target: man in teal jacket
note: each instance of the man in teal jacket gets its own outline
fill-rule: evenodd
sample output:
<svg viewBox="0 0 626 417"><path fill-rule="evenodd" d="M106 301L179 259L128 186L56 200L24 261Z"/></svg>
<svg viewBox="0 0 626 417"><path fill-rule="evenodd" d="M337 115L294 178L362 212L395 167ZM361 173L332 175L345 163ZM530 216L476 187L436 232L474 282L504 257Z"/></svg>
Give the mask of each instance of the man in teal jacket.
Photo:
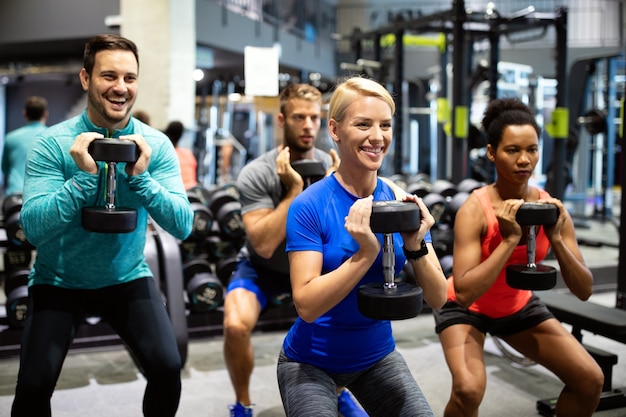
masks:
<svg viewBox="0 0 626 417"><path fill-rule="evenodd" d="M24 175L27 152L37 134L46 129L46 123L48 115L48 108L47 101L44 97L36 96L32 96L27 99L24 107L23 114L27 122L24 126L7 133L3 147L2 161L1 166L4 177L5 195L23 192Z"/></svg>
<svg viewBox="0 0 626 417"><path fill-rule="evenodd" d="M21 219L26 238L37 248L37 256L29 278L29 304L23 332L20 366L12 412L13 417L51 416L50 400L65 357L78 327L87 315L97 315L110 324L128 346L143 370L147 383L143 403L143 416L174 416L179 404L181 388L180 370L182 366L173 328L143 253L149 217L177 239L184 239L191 233L193 212L186 196L174 148L162 133L131 117L131 112L138 90L138 51L133 41L114 35L99 35L88 41L85 47L84 66L80 73L81 84L88 96L87 108L81 115L51 127L38 136L28 155ZM86 231L81 225L82 208L104 205L106 170L105 162L96 162L87 149L93 141L104 137L134 142L139 152L136 163L117 163L116 198L119 204L137 211L137 228L129 233L102 233Z"/></svg>

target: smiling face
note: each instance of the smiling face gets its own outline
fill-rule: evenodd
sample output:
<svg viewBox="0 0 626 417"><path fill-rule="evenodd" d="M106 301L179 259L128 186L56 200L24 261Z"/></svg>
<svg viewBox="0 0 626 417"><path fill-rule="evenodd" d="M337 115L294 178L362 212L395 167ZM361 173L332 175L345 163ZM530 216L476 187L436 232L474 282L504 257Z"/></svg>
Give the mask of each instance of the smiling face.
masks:
<svg viewBox="0 0 626 417"><path fill-rule="evenodd" d="M138 91L138 63L134 54L126 50L103 50L96 53L93 69L90 74L83 68L80 74L81 85L88 94L88 103L87 110L90 120L98 126L106 128L111 131L125 127L128 122Z"/></svg>
<svg viewBox="0 0 626 417"><path fill-rule="evenodd" d="M329 133L337 144L341 158L341 166L346 169L375 172L381 167L384 155L388 152L392 141L392 110L388 104L380 98L372 96L357 96L346 108L345 114L340 123L334 119L329 120Z"/></svg>
<svg viewBox="0 0 626 417"><path fill-rule="evenodd" d="M522 125L509 125L504 128L501 140L496 149L492 145L488 145L487 152L488 157L495 165L499 180L504 180L515 185L522 185L527 184L539 160L539 144L537 132L533 126L529 124Z"/></svg>

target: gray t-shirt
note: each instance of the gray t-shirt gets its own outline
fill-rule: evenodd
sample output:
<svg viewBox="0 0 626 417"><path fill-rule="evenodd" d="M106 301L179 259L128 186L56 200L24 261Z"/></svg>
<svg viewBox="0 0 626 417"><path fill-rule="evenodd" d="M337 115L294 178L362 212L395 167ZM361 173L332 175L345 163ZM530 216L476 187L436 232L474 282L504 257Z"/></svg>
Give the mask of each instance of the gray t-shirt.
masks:
<svg viewBox="0 0 626 417"><path fill-rule="evenodd" d="M285 196L286 188L281 182L276 170L276 159L279 153L276 148L261 155L243 167L238 175L236 183L240 196L242 214L259 209L274 209ZM270 259L265 259L255 253L248 241L241 250L240 256L247 257L256 265L284 274L289 274L288 258L285 251L285 240L277 248ZM328 170L332 165L332 159L329 154L317 148L314 148L314 159L321 161Z"/></svg>

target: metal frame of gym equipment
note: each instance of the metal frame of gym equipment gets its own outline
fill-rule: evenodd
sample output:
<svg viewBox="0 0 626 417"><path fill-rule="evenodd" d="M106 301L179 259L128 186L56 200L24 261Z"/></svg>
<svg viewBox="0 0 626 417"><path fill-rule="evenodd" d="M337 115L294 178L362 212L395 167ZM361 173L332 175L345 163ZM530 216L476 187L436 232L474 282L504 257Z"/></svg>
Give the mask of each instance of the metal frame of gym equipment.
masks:
<svg viewBox="0 0 626 417"><path fill-rule="evenodd" d="M216 79L211 86L211 94L212 100L207 114L208 85L203 85L201 92L199 117L197 121L198 127L193 149L198 161L198 179L200 183L209 186L220 182L220 156L218 149L226 143L231 143L238 153L240 158L239 165L244 166L247 155L247 149L231 134L232 128L233 102L228 97L235 92L235 82L226 83ZM226 105L222 111L220 123L220 95L226 87Z"/></svg>
<svg viewBox="0 0 626 417"><path fill-rule="evenodd" d="M448 86L443 76L439 104L450 110L451 128L451 180L456 183L468 176L468 151L469 109L471 98L467 92L468 80L470 76L472 41L487 39L491 44L489 69L490 93L492 98L497 97L497 64L499 60L499 42L501 36L541 28L555 27L555 60L557 85L556 107L546 128L554 140L553 166L556 172L562 172L565 162L565 140L568 134L567 88L566 56L567 52L567 8L559 8L553 13L537 13L532 6L510 16L501 16L493 10L489 13L467 13L464 0L453 0L452 9L443 12L422 16L412 20L395 22L390 25L364 32L357 28L345 39L350 40L357 60L364 57L364 44L372 44L375 61L382 62L383 54L380 40L384 35L395 34L393 90L400 98L404 76L404 46L401 40L407 33L445 33L448 40L446 53L442 53L442 68L447 67L447 51L452 47L452 65L454 73L451 89L451 104L447 107ZM393 169L397 174L402 173L403 140L395 140ZM394 127L394 136L401 139L404 135L404 111L397 111ZM562 198L565 187L563 176L557 176L553 190L549 190L554 197Z"/></svg>
<svg viewBox="0 0 626 417"><path fill-rule="evenodd" d="M586 211L588 192L590 185L593 190L593 212L590 216L602 220L613 219L613 194L615 161L613 157L615 150L614 139L618 133L616 120L617 110L615 104L618 100L617 96L616 81L618 61L623 58L618 55L609 55L582 59L573 64L570 73L570 107L572 115L570 122L570 131L579 133L577 149L574 160L576 167L572 167L572 173L576 174L572 192L565 195L565 200L573 201L574 210L572 214L578 220L589 217ZM588 120L591 112L600 116L602 120ZM587 125L591 128L582 128Z"/></svg>
<svg viewBox="0 0 626 417"><path fill-rule="evenodd" d="M590 108L597 107L600 103L605 109L603 136L608 139L604 148L594 151L611 156L614 152L614 143L610 138L619 137L623 144L625 116L624 103L626 95L626 90L621 92L621 109L616 109L617 96L616 75L618 71L618 64L625 57L617 55L610 55L587 58L579 60L572 65L570 81L571 98L570 105L574 113L570 123L570 129L577 129L584 131L581 127L581 123L585 123L584 116ZM603 220L612 220L614 173L614 161L613 157L607 157L605 167L605 177L598 190L602 193L600 210L596 205L593 215ZM619 251L617 274L616 308L626 310L626 231L620 225L622 221L618 221L619 241L618 245ZM572 198L586 198L586 189L590 175L591 160L585 147L586 141L578 144L580 180L582 189L576 188ZM622 149L620 161L621 169L620 183L622 187L622 196L620 204L620 213L625 213L626 207L626 202L623 196L623 190L626 185L626 152ZM603 87L597 95L591 94L593 80L597 80L596 84ZM605 242L585 242L606 245L610 245ZM601 174L595 173L596 182ZM599 160L603 155L598 155Z"/></svg>

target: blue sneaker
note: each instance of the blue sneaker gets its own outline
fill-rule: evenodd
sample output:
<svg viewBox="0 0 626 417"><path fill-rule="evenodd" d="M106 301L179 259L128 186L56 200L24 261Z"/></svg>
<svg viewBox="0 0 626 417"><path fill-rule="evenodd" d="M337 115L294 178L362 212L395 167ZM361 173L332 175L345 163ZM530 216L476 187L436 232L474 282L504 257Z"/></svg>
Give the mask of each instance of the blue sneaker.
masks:
<svg viewBox="0 0 626 417"><path fill-rule="evenodd" d="M230 415L230 417L253 417L253 410L252 406L245 406L238 402L237 404L233 405L229 405Z"/></svg>
<svg viewBox="0 0 626 417"><path fill-rule="evenodd" d="M367 413L355 402L355 400L351 394L347 389L343 389L338 396L338 409L340 417L369 417Z"/></svg>

